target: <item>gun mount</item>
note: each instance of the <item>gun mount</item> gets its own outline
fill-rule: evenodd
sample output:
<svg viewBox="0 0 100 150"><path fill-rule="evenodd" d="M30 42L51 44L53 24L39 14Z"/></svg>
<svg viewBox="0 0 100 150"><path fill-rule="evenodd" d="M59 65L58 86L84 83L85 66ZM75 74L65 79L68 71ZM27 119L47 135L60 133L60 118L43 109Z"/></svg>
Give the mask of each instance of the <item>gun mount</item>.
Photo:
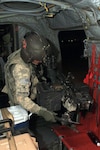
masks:
<svg viewBox="0 0 100 150"><path fill-rule="evenodd" d="M49 58L47 58L45 64L43 64L42 69L43 69L42 71L38 70L38 73L39 74L39 72L42 72L43 74L39 76L39 75L38 76L42 78L40 79L46 79L44 80L40 80L40 82L37 86L37 103L42 106L47 108L48 110L57 112L58 113L58 117L57 120L64 124L68 123L79 123L79 120L77 120L80 111L90 111L93 101L92 97L90 96L88 86L84 84L78 87L75 86L73 82L74 78L74 76L69 72L66 77L63 73L57 71L56 69L55 61L54 56ZM39 66L36 68L39 69ZM58 119L59 118L61 119Z"/></svg>

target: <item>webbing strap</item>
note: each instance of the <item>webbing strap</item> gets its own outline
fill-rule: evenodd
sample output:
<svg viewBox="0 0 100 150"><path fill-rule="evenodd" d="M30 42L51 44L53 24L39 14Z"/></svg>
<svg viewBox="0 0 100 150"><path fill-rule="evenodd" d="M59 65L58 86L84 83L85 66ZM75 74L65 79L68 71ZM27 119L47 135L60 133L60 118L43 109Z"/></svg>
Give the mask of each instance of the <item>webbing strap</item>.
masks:
<svg viewBox="0 0 100 150"><path fill-rule="evenodd" d="M10 150L17 150L17 149L14 138L12 135L12 132L10 131L8 131L6 135L8 140ZM2 108L1 110L3 118L3 119L7 119L10 118L8 119L13 119L13 117L11 113L6 109L8 108ZM5 128L9 128L10 126L11 125L7 122L4 124ZM13 121L14 120L12 120L12 121Z"/></svg>
<svg viewBox="0 0 100 150"><path fill-rule="evenodd" d="M93 81L94 79L93 78L94 74L93 76L94 70L94 69L96 66L96 59L95 61L96 55L96 46L94 43L92 46L92 51L91 60L90 67L88 71L88 73L83 81L83 82L89 86L91 88L93 88Z"/></svg>

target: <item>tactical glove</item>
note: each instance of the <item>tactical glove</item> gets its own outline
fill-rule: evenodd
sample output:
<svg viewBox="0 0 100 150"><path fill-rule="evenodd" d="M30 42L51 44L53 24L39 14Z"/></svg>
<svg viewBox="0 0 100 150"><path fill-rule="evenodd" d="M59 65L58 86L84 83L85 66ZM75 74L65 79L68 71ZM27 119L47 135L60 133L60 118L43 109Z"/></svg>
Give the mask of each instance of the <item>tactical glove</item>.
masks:
<svg viewBox="0 0 100 150"><path fill-rule="evenodd" d="M56 122L55 117L55 113L49 111L45 108L41 107L39 111L38 115L43 117L46 121Z"/></svg>

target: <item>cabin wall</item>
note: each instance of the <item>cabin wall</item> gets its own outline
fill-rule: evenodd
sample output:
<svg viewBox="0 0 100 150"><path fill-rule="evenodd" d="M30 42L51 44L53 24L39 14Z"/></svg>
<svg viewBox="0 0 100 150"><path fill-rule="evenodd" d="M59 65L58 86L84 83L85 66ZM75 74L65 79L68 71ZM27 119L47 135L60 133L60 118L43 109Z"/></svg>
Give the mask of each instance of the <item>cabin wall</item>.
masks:
<svg viewBox="0 0 100 150"><path fill-rule="evenodd" d="M16 23L19 27L18 28L19 45L18 47L20 47L20 40L25 33L27 32L25 31L35 31L39 33L40 34L41 34L47 38L52 42L53 42L53 43L58 50L59 52L58 60L59 64L61 61L61 57L59 44L58 37L58 30L54 30L50 28L48 23L45 18L36 18L32 16L27 16L22 15L18 16L11 14L11 16L7 15L7 16L3 18L3 17L0 18L0 22L1 24L4 23L2 24L10 23L16 25ZM15 48L17 48L17 47L16 45ZM27 19L25 18L27 17Z"/></svg>

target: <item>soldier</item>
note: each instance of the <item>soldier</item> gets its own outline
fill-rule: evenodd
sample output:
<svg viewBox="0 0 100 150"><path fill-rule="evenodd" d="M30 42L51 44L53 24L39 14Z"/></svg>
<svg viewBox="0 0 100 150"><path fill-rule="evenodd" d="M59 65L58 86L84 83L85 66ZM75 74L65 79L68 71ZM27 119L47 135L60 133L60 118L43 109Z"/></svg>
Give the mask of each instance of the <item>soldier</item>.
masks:
<svg viewBox="0 0 100 150"><path fill-rule="evenodd" d="M9 55L7 62L5 66L5 81L6 85L4 89L3 88L3 92L7 91L9 97L10 103L10 105L15 105L19 104L20 105L28 111L32 113L42 117L47 121L55 122L56 121L53 113L35 103L36 94L36 86L38 82L38 79L35 73L34 67L33 66L43 62L41 61L45 58L46 52L46 50L50 49L50 45L46 39L42 36L41 36L34 32L30 32L25 35L23 40L21 49L18 50Z"/></svg>

